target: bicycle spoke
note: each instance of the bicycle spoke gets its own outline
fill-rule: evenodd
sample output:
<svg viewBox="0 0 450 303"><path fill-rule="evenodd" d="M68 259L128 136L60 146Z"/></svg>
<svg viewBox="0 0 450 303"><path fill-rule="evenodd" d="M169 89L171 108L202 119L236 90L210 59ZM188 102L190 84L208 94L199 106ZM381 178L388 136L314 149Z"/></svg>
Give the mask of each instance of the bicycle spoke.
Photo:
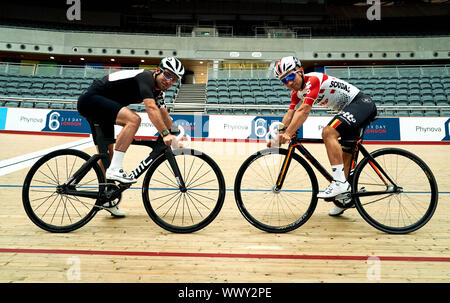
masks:
<svg viewBox="0 0 450 303"><path fill-rule="evenodd" d="M164 206L168 203L173 199L175 199L179 196L178 195L181 195L181 192L177 191L176 194L176 195L175 195L165 202L157 207L155 210L158 210ZM170 210L170 209L172 206L168 209Z"/></svg>
<svg viewBox="0 0 450 303"><path fill-rule="evenodd" d="M201 205L205 208L209 210L211 209L203 203L193 196L191 196L191 193L186 192L187 196L188 195L195 200Z"/></svg>
<svg viewBox="0 0 450 303"><path fill-rule="evenodd" d="M53 185L58 185L58 180L54 179L43 172L41 171L38 172L43 175L49 179L51 179L49 180L55 182L53 183L49 183ZM52 173L53 177L54 177L53 173ZM51 171L50 169L50 172L53 172Z"/></svg>
<svg viewBox="0 0 450 303"><path fill-rule="evenodd" d="M153 200L156 200L164 198L173 195L171 196L179 194L179 191L175 191L175 192L167 194L168 195L165 195L153 198Z"/></svg>
<svg viewBox="0 0 450 303"><path fill-rule="evenodd" d="M171 179L165 174L160 171L158 171L159 174L168 180L169 180L170 183L172 183L172 185L169 185L166 183L163 184L173 187L178 188L178 184ZM172 171L172 175L173 175L175 179L176 178L174 174L173 173ZM159 182L162 183L164 182Z"/></svg>
<svg viewBox="0 0 450 303"><path fill-rule="evenodd" d="M174 186L174 184L170 184L156 179L154 181L167 186L170 188L178 188L178 185Z"/></svg>
<svg viewBox="0 0 450 303"><path fill-rule="evenodd" d="M189 194L188 192L186 195L189 199L194 207L197 211L197 213L201 216L199 217L204 218L204 216L202 214L194 201L192 201L192 199ZM194 224L194 221L192 217L192 221Z"/></svg>

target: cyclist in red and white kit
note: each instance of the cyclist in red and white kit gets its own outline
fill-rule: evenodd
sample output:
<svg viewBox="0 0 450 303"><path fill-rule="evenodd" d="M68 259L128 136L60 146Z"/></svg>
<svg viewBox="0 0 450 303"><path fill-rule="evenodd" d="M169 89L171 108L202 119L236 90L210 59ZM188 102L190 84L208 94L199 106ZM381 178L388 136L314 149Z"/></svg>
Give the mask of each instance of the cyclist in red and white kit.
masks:
<svg viewBox="0 0 450 303"><path fill-rule="evenodd" d="M333 198L339 195L351 191L351 186L347 180L353 146L341 146L338 139L350 140L358 138L365 127L375 118L377 111L374 101L369 96L365 95L356 87L340 79L321 73L314 72L305 74L301 66L301 62L296 57L288 56L277 62L274 71L275 76L288 88L292 91L291 96L291 106L281 122L287 127L284 132L280 132L278 140L279 144L283 144L289 141L294 133L298 130L308 117L313 105L325 106L337 113L323 130L322 134L333 173L333 181L325 190L317 195L318 198ZM337 206L328 213L333 216L342 214L346 210ZM348 199L344 203L348 203L352 200ZM273 140L267 146L273 145Z"/></svg>

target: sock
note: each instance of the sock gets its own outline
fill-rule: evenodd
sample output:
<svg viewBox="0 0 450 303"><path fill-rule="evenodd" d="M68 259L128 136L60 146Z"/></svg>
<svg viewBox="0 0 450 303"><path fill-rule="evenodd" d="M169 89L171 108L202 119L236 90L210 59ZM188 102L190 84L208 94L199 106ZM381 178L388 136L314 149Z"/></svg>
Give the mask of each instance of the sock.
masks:
<svg viewBox="0 0 450 303"><path fill-rule="evenodd" d="M123 156L124 158L125 152L114 150L114 151L110 166L109 168L114 169L122 168Z"/></svg>
<svg viewBox="0 0 450 303"><path fill-rule="evenodd" d="M344 165L342 164L338 164L340 165L333 165L331 166L333 173L333 179L337 181L344 182L346 182L346 179L344 171Z"/></svg>

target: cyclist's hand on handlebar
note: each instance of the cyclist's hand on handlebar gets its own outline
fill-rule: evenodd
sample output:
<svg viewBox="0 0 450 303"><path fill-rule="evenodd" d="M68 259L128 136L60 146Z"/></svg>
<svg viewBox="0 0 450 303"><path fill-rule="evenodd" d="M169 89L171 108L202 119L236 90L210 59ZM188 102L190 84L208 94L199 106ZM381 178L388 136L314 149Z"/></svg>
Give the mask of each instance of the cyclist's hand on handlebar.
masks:
<svg viewBox="0 0 450 303"><path fill-rule="evenodd" d="M276 140L271 140L267 142L267 146L268 148L273 147L278 147L285 143L290 141L290 137L286 135L283 133L279 133Z"/></svg>
<svg viewBox="0 0 450 303"><path fill-rule="evenodd" d="M275 147L279 147L280 145L279 140L269 140L266 145L268 148Z"/></svg>
<svg viewBox="0 0 450 303"><path fill-rule="evenodd" d="M164 143L166 146L170 146L172 145L172 141L176 140L176 137L174 135L170 134L164 137L163 138Z"/></svg>
<svg viewBox="0 0 450 303"><path fill-rule="evenodd" d="M280 142L280 145L288 142L291 140L291 136L283 132L284 133L280 133L278 137L278 141Z"/></svg>

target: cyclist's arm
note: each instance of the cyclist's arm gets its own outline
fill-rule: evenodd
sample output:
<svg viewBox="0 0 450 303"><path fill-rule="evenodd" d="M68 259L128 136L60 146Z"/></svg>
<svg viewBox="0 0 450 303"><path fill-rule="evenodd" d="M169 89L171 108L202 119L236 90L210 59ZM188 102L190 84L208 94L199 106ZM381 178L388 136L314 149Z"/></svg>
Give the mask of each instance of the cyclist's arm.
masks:
<svg viewBox="0 0 450 303"><path fill-rule="evenodd" d="M291 121L285 132L285 134L289 136L290 137L301 127L309 115L310 112L312 108L312 106L306 103L303 103L297 110L293 111L293 116Z"/></svg>
<svg viewBox="0 0 450 303"><path fill-rule="evenodd" d="M318 96L321 83L319 79L315 76L311 76L313 77L309 77L307 85L309 86L308 93L301 99L298 93L294 92L291 96L291 101L290 110L295 110L291 121L285 133L286 135L291 136L296 132L305 121L308 117L314 103ZM302 100L302 103L299 102Z"/></svg>
<svg viewBox="0 0 450 303"><path fill-rule="evenodd" d="M282 120L283 125L287 127L289 126L291 122L295 112L295 110L293 110L289 109Z"/></svg>
<svg viewBox="0 0 450 303"><path fill-rule="evenodd" d="M160 109L156 104L155 100L151 98L147 98L143 100L144 104L148 115L150 120L152 123L160 133L165 129L169 129L166 124Z"/></svg>
<svg viewBox="0 0 450 303"><path fill-rule="evenodd" d="M170 130L172 126L172 120L166 108L161 108L160 111L161 115L165 125L166 125L167 129L169 129Z"/></svg>

